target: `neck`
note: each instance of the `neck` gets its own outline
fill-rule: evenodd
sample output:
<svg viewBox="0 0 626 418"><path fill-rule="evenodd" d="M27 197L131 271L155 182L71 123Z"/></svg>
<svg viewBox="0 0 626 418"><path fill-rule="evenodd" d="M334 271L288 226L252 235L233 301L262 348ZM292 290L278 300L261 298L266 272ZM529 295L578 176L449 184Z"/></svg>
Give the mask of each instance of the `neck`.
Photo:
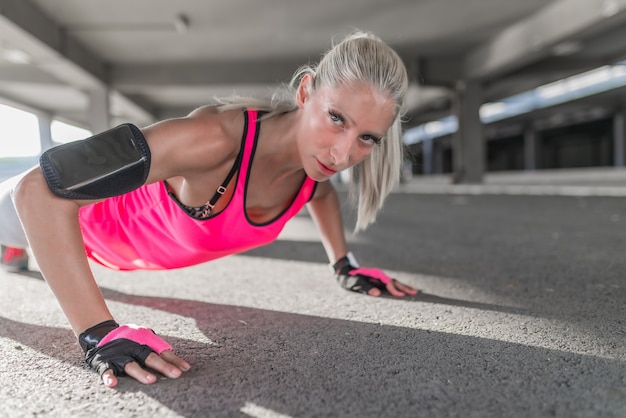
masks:
<svg viewBox="0 0 626 418"><path fill-rule="evenodd" d="M257 148L255 154L255 159L265 167L268 175L276 179L296 174L300 175L302 171L302 164L299 153L296 135L297 120L299 115L297 110L288 113L276 116L266 120L261 121Z"/></svg>

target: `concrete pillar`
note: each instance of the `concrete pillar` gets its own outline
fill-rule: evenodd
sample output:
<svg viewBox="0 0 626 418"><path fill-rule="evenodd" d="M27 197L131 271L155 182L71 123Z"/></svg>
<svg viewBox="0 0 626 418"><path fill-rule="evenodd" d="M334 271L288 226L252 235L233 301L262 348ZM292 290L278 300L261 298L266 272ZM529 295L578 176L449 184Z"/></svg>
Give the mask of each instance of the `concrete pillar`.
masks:
<svg viewBox="0 0 626 418"><path fill-rule="evenodd" d="M619 167L624 167L626 154L625 147L625 133L626 125L625 123L626 115L624 110L620 109L615 114L613 120L613 134L614 162L614 166Z"/></svg>
<svg viewBox="0 0 626 418"><path fill-rule="evenodd" d="M444 161L444 149L440 142L433 141L432 147L433 151L433 174L439 174L443 173Z"/></svg>
<svg viewBox="0 0 626 418"><path fill-rule="evenodd" d="M533 171L537 169L537 136L536 131L532 125L528 124L524 130L524 170L529 171Z"/></svg>
<svg viewBox="0 0 626 418"><path fill-rule="evenodd" d="M483 125L479 115L480 107L483 103L483 87L478 81L466 81L457 82L454 108L458 121L458 130L453 139L453 183L482 183L485 170L485 142L483 132Z"/></svg>
<svg viewBox="0 0 626 418"><path fill-rule="evenodd" d="M108 89L103 87L94 89L88 92L89 98L89 108L88 110L90 126L90 130L95 134L106 130L111 127L110 113L109 109L110 105L109 100L109 93Z"/></svg>
<svg viewBox="0 0 626 418"><path fill-rule="evenodd" d="M427 138L422 143L422 149L423 175L429 175L434 173L433 166L434 159L433 152L433 138Z"/></svg>
<svg viewBox="0 0 626 418"><path fill-rule="evenodd" d="M40 141L41 150L42 152L50 148L54 145L52 139L51 128L52 118L49 114L41 112L42 113L37 113Z"/></svg>

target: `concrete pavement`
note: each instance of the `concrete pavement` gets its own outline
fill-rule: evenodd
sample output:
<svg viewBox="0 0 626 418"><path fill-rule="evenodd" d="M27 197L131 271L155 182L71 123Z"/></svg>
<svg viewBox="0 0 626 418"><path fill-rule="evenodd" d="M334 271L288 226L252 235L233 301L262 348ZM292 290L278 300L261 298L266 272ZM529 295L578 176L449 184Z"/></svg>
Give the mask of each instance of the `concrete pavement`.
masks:
<svg viewBox="0 0 626 418"><path fill-rule="evenodd" d="M115 273L95 266L95 274L118 321L149 325L173 344L177 352L191 362L194 369L178 380L162 380L148 387L124 378L115 390L104 388L93 373L81 367L81 352L49 289L37 271L20 274L0 273L0 417L90 417L100 413L115 417L626 417L626 234L626 204L622 197L460 192L436 193L419 189L417 180L412 191L392 194L377 224L365 233L349 237L352 248L362 262L384 268L398 278L422 289L422 294L411 300L375 299L343 291L335 285L310 218L304 213L296 218L273 245L197 267L167 272ZM351 225L352 213L346 209L347 225Z"/></svg>
<svg viewBox="0 0 626 418"><path fill-rule="evenodd" d="M438 175L416 176L397 190L402 193L445 194L497 194L530 195L583 196L609 196L622 197L626 196L626 168L614 167L594 167L588 168L500 172L491 172L485 173L483 184L452 184L450 175Z"/></svg>

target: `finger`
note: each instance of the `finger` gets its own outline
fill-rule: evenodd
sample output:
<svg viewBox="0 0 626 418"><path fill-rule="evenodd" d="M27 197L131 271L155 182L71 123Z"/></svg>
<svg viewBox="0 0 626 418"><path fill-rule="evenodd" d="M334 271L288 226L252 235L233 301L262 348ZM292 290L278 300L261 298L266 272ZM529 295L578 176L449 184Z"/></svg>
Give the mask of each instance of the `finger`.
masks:
<svg viewBox="0 0 626 418"><path fill-rule="evenodd" d="M124 370L127 375L135 379L141 383L146 384L154 384L157 380L156 376L142 368L137 362L129 362L124 366Z"/></svg>
<svg viewBox="0 0 626 418"><path fill-rule="evenodd" d="M376 297L380 296L381 292L380 289L373 287L366 293L370 296Z"/></svg>
<svg viewBox="0 0 626 418"><path fill-rule="evenodd" d="M114 374L114 373L111 369L107 369L101 376L103 384L108 387L111 388L115 387L117 385L118 381Z"/></svg>
<svg viewBox="0 0 626 418"><path fill-rule="evenodd" d="M159 372L165 376L172 379L180 377L182 373L181 368L172 363L167 361L163 358L155 353L152 353L146 358L145 362L146 366L154 370ZM171 355L177 358L169 349L165 351L170 351Z"/></svg>
<svg viewBox="0 0 626 418"><path fill-rule="evenodd" d="M397 289L403 292L408 295L412 296L416 295L419 291L416 289L410 286L396 280L394 284Z"/></svg>
<svg viewBox="0 0 626 418"><path fill-rule="evenodd" d="M386 284L386 288L389 293L393 296L397 297L401 297L405 296L405 293L397 289L395 284L395 280L392 280L392 281Z"/></svg>
<svg viewBox="0 0 626 418"><path fill-rule="evenodd" d="M174 354L173 350L167 350L162 352L160 356L169 363L173 364L181 370L185 372L191 369L191 367L189 363L183 359Z"/></svg>

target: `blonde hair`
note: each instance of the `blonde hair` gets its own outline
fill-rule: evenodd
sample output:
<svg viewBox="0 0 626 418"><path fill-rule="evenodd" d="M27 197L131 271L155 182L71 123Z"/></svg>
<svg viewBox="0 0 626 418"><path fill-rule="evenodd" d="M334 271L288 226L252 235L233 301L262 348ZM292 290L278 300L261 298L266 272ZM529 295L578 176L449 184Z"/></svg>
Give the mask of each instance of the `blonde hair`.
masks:
<svg viewBox="0 0 626 418"><path fill-rule="evenodd" d="M313 90L322 86L335 86L356 83L367 83L393 100L396 105L396 116L384 139L364 161L350 168L350 194L357 202L357 218L355 230L362 230L375 221L378 211L382 208L385 198L398 183L403 159L403 150L401 120L408 83L407 73L403 62L396 52L375 35L363 32L355 32L341 40L328 51L316 66L302 66L293 76L290 84L278 90L268 100L234 96L220 99L219 111L223 111L245 107L254 108L267 113L263 118L268 118L296 110L296 91L303 76L309 74L313 76Z"/></svg>

